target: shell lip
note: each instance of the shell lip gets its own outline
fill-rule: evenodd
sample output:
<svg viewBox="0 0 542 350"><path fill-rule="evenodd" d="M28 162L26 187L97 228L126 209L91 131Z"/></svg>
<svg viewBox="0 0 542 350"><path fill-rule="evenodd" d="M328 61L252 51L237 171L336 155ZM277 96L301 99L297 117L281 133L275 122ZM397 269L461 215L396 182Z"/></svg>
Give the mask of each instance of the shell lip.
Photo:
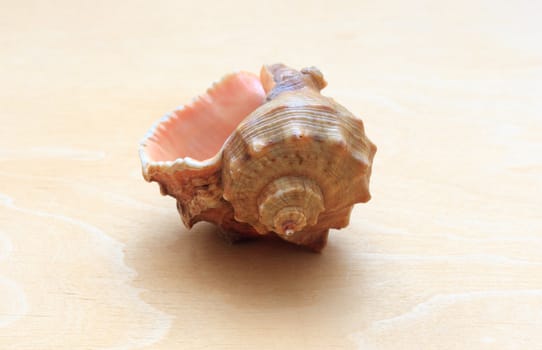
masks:
<svg viewBox="0 0 542 350"><path fill-rule="evenodd" d="M142 169L142 174L146 181L153 181L155 174L171 174L179 171L190 170L199 170L204 168L215 167L221 163L223 151L230 137L225 138L221 145L217 143L216 154L205 154L206 159L202 156L197 159L190 157L190 154L179 155L176 159L172 155L171 159L161 160L153 159L153 151L148 148L158 145L161 149L160 140L160 132L169 127L167 124L180 122L185 114L185 112L189 114L191 109L200 108L199 104L213 94L219 94L224 93L224 89L234 89L235 93L232 98L239 99L237 102L246 104L248 109L241 115L242 117L237 121L241 123L245 116L264 103L265 95L259 77L249 72L239 70L228 74L212 84L204 94L195 97L192 102L178 107L172 111L163 116L151 126L139 144L139 153ZM230 111L231 114L236 111Z"/></svg>
<svg viewBox="0 0 542 350"><path fill-rule="evenodd" d="M154 174L158 171L170 173L186 170L195 170L207 167L217 163L217 162L221 157L224 145L221 148L213 157L203 160L197 160L190 157L179 157L174 160L164 161L156 161L151 158L147 151L148 142L154 142L152 139L155 135L158 128L171 119L176 117L175 112L182 111L184 108L183 104L172 111L166 114L153 124L139 143L139 155L141 163L143 176L146 181L151 182Z"/></svg>

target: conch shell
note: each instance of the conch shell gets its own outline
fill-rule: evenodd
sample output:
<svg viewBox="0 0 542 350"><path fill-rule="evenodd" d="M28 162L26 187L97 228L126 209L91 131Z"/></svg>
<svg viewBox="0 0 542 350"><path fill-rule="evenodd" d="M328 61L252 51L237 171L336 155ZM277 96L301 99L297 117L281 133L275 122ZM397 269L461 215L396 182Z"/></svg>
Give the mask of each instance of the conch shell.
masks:
<svg viewBox="0 0 542 350"><path fill-rule="evenodd" d="M177 207L185 225L189 228L199 221L207 221L217 224L226 236L232 240L275 233L284 240L319 251L325 246L329 229L347 227L353 204L370 201L369 183L376 146L366 137L362 121L332 99L321 95L319 91L327 85L321 72L315 66L298 71L281 64L262 67L259 77L246 71L228 75L191 103L165 115L147 134L139 146L144 179L159 182L162 195L169 195L177 199Z"/></svg>

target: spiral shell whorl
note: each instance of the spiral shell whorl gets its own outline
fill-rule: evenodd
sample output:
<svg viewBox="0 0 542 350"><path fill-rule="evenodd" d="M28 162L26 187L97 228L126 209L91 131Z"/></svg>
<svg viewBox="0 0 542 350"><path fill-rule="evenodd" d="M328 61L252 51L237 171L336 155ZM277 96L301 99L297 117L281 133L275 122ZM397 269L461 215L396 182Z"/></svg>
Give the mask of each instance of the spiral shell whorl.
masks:
<svg viewBox="0 0 542 350"><path fill-rule="evenodd" d="M272 230L285 239L300 244L315 232L326 232L329 227L340 228L348 224L348 210L343 210L359 202L367 202L370 198L368 185L372 161L376 148L365 135L362 121L331 99L321 95L311 75L309 85L300 84L298 90L290 90L292 84L287 84L287 90L280 82L267 96L273 98L256 110L239 125L224 147L222 178L224 187L223 198L233 206L235 220L249 224L262 235ZM344 218L329 213L346 213ZM328 219L319 223L319 215Z"/></svg>
<svg viewBox="0 0 542 350"><path fill-rule="evenodd" d="M316 183L308 178L302 177L287 176L279 178L271 182L260 195L258 201L258 205L260 221L265 227L267 231L273 231L281 235L290 236L296 232L300 231L307 226L315 225L318 219L318 215L324 210L324 201L322 192Z"/></svg>

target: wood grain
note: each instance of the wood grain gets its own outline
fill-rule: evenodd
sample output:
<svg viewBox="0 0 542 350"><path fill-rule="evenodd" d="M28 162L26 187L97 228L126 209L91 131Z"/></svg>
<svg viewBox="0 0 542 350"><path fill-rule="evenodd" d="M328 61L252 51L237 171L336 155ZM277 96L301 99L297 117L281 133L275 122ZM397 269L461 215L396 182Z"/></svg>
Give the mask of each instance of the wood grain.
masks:
<svg viewBox="0 0 542 350"><path fill-rule="evenodd" d="M0 349L450 349L542 349L542 59L540 3L532 1L501 3L482 1L285 2L263 3L247 1L72 2L2 1L0 29ZM136 144L159 116L196 96L224 74L240 68L257 72L261 64L278 61L297 67L317 65L330 83L324 92L363 117L369 137L379 146L374 166L371 203L355 207L349 228L331 232L328 246L321 255L308 253L274 240L228 246L209 224L199 224L189 232L181 225L173 199L159 196L157 185L142 181Z"/></svg>

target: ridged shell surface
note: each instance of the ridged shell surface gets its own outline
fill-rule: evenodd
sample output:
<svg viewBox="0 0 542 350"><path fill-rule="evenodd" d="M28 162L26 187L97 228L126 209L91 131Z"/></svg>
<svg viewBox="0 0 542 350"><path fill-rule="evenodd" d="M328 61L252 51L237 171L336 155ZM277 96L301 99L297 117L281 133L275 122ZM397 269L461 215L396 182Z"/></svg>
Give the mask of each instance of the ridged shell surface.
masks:
<svg viewBox="0 0 542 350"><path fill-rule="evenodd" d="M327 214L340 211L359 202L365 202L370 199L369 182L372 161L376 148L365 135L362 121L329 98L322 96L316 88L309 86L294 90L282 92L256 110L240 124L229 140L224 150L224 160L222 176L224 188L224 198L233 205L236 220L248 223L256 228L259 233L266 233L272 228L262 222L262 213L258 204L262 200L266 187L278 179L301 179L307 183L315 184L322 196L323 206ZM311 225L304 225L304 229L284 239L296 241L295 235L302 235L310 231L320 231L328 229L315 223ZM305 216L314 219L313 211L319 211L307 204ZM340 228L345 223L345 218L337 218L332 227ZM288 188L288 181L283 182L284 191ZM280 234L281 228L274 227L275 232ZM291 206L285 199L284 207Z"/></svg>

